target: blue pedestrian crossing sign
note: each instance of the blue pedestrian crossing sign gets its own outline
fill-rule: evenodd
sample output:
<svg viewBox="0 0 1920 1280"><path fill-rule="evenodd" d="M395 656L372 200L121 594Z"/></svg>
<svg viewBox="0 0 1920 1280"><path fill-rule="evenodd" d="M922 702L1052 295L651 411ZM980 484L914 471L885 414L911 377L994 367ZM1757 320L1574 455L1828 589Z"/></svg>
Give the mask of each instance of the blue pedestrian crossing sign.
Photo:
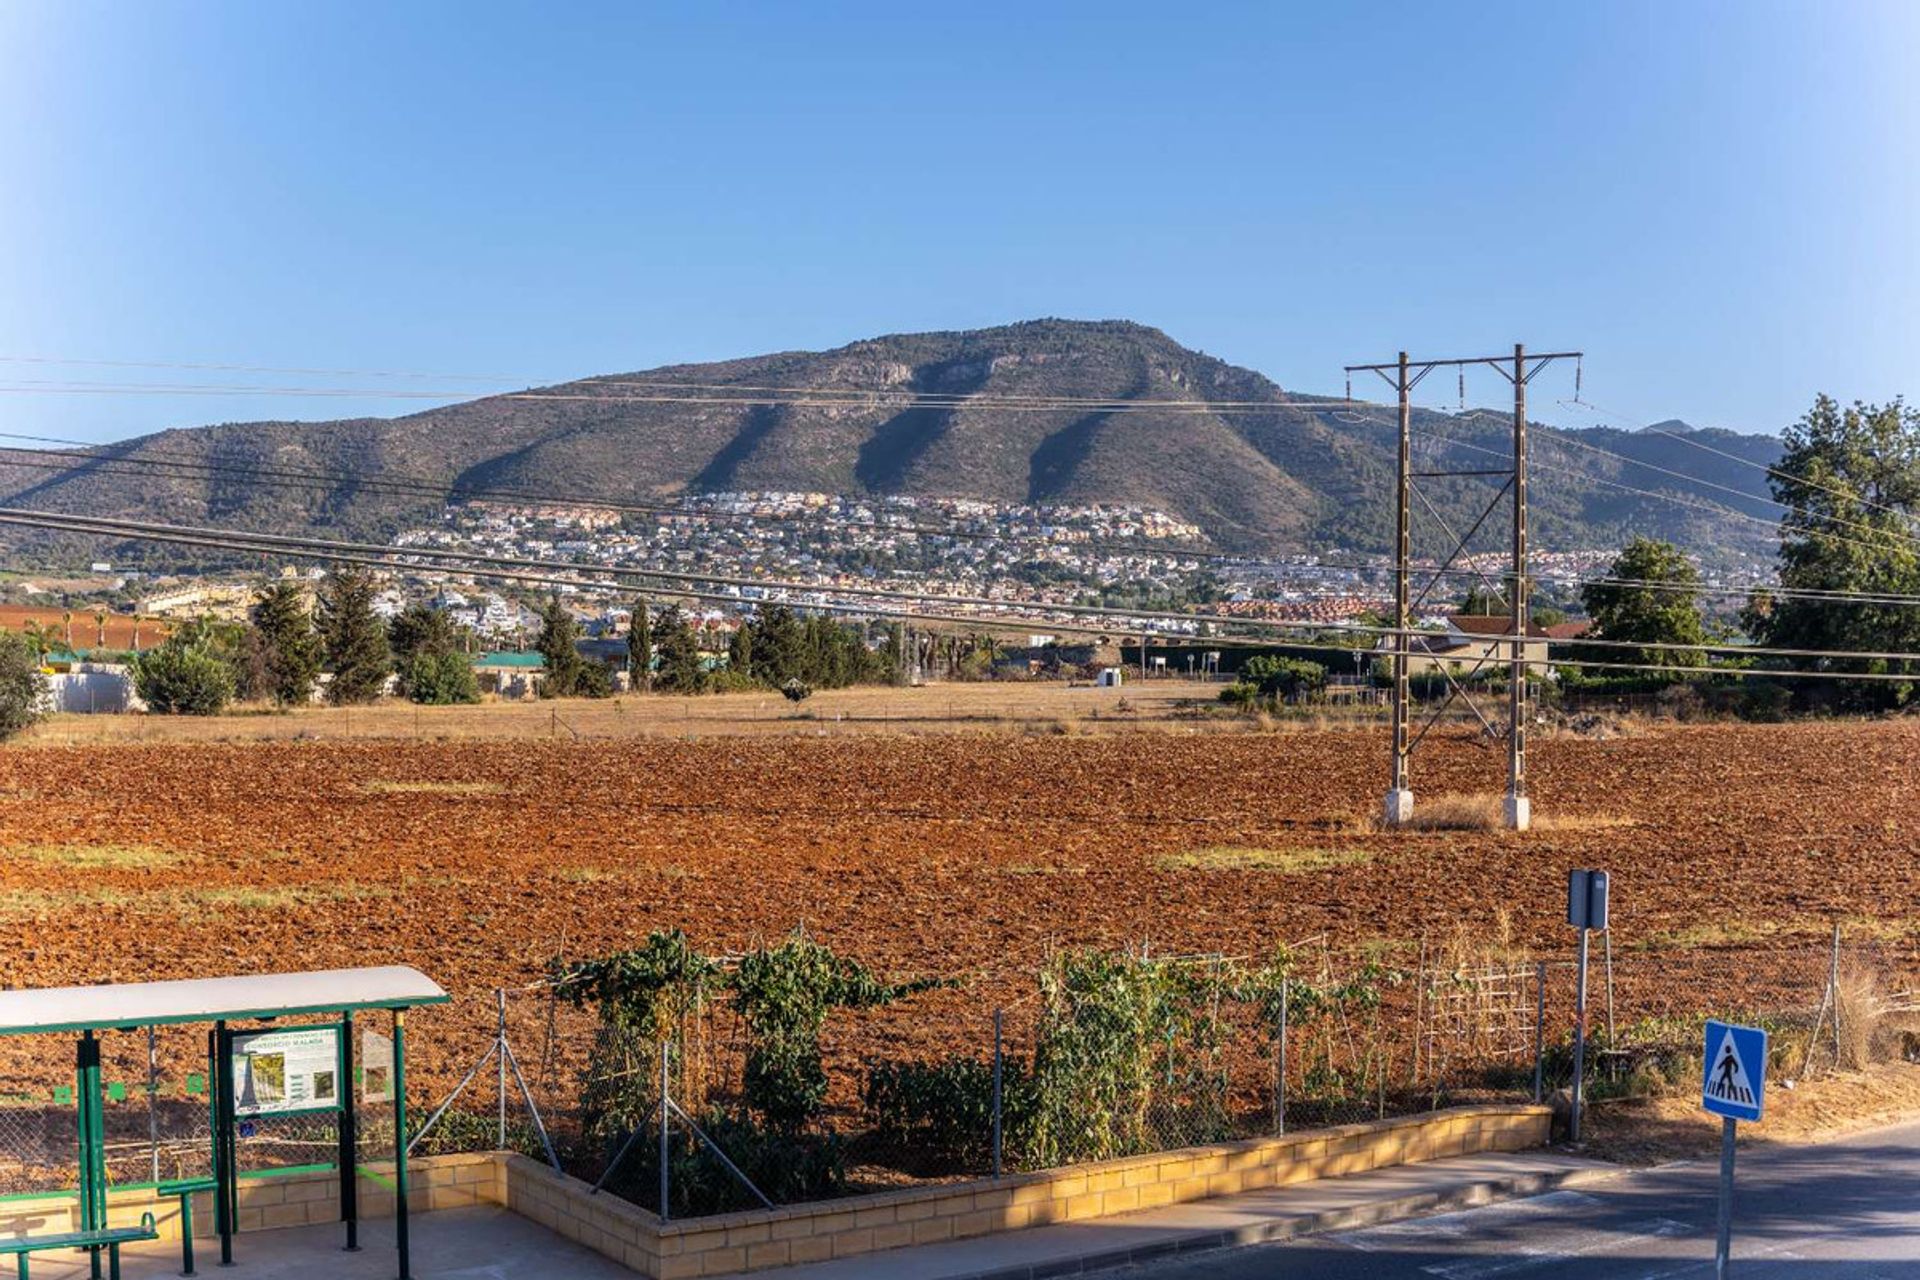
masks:
<svg viewBox="0 0 1920 1280"><path fill-rule="evenodd" d="M1709 1112L1734 1120L1758 1121L1762 1118L1768 1038L1764 1030L1708 1020L1705 1030L1705 1051L1701 1105Z"/></svg>

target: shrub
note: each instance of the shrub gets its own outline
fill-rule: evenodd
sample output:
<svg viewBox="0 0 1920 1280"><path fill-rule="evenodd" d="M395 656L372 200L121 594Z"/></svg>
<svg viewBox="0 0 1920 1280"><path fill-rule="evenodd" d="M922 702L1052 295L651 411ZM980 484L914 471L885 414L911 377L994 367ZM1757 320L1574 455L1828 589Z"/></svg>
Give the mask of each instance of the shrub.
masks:
<svg viewBox="0 0 1920 1280"><path fill-rule="evenodd" d="M878 1140L899 1151L916 1153L923 1168L947 1171L977 1169L990 1163L993 1119L993 1068L991 1062L958 1056L933 1063L879 1063L870 1070L864 1100ZM1033 1089L1021 1064L1002 1058L1002 1146L1009 1151L1025 1148L1033 1112Z"/></svg>
<svg viewBox="0 0 1920 1280"><path fill-rule="evenodd" d="M401 689L412 702L427 705L446 705L476 703L481 700L478 683L470 661L462 654L417 652L402 662L399 673Z"/></svg>
<svg viewBox="0 0 1920 1280"><path fill-rule="evenodd" d="M598 699L610 698L615 691L612 669L597 661L586 661L578 668L575 674L572 692L575 697Z"/></svg>
<svg viewBox="0 0 1920 1280"><path fill-rule="evenodd" d="M134 682L136 691L151 712L159 714L217 715L234 697L235 683L232 668L212 652L209 634L203 626L190 626L170 636L163 644L134 659Z"/></svg>
<svg viewBox="0 0 1920 1280"><path fill-rule="evenodd" d="M26 729L45 716L48 706L48 687L39 667L39 655L34 646L21 635L0 634L0 738L10 737Z"/></svg>

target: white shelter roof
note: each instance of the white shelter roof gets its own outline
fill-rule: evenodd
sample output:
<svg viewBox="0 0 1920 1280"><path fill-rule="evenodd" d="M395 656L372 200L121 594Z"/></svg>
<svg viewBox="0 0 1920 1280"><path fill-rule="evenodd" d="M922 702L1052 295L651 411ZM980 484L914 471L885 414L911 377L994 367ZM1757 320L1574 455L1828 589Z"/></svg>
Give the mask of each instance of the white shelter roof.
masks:
<svg viewBox="0 0 1920 1280"><path fill-rule="evenodd" d="M224 1020L245 1020L379 1008L400 1008L448 1002L447 992L419 971L407 966L384 966L291 973L0 991L0 1035L61 1032Z"/></svg>

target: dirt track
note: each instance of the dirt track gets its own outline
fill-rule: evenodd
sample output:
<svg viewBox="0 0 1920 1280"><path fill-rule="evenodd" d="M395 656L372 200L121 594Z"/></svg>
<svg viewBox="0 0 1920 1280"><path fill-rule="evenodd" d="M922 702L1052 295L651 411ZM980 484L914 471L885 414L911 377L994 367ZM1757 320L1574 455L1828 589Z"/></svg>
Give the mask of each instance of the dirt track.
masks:
<svg viewBox="0 0 1920 1280"><path fill-rule="evenodd" d="M1569 866L1604 866L1614 873L1615 946L1625 953L1820 938L1837 914L1895 947L1920 939L1912 870L1920 847L1920 721L1826 725L1685 727L1603 742L1557 738L1534 749L1535 833L1379 834L1359 828L1380 790L1385 742L1376 734L1041 737L718 738L696 742L47 746L0 750L0 835L9 895L0 916L0 983L17 986L406 961L466 994L537 976L555 953L588 954L676 925L717 949L805 926L881 969L976 973L970 1007L1028 989L1033 959L1047 943L1151 941L1153 948L1251 953L1317 934L1347 946L1510 927L1516 943L1564 951L1563 878ZM1505 756L1457 738L1423 746L1415 784L1422 794L1498 790Z"/></svg>

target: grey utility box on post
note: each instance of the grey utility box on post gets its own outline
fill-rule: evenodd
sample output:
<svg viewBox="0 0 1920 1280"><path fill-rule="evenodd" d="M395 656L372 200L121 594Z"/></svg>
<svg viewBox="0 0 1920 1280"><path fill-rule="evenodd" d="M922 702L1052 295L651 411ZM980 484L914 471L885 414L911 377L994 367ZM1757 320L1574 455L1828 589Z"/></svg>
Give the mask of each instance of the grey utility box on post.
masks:
<svg viewBox="0 0 1920 1280"><path fill-rule="evenodd" d="M1569 924L1580 929L1606 930L1608 926L1608 872L1593 870L1574 870L1569 873L1568 904L1567 919Z"/></svg>

